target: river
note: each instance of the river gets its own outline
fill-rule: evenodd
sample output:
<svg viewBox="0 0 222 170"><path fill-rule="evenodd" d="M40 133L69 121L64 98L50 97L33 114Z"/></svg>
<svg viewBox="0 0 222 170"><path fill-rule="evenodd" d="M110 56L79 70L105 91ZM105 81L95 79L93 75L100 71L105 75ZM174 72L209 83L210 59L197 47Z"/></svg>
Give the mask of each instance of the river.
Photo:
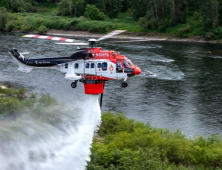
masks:
<svg viewBox="0 0 222 170"><path fill-rule="evenodd" d="M222 72L222 45L218 44L162 41L136 42L118 43L111 39L103 41L100 45L104 50L116 50L130 59L141 68L142 72L140 75L128 79L128 88L120 88L121 81L110 81L106 83L102 111L126 112L127 117L146 123L150 123L152 126L174 130L180 129L187 137L192 137L201 135L208 136L212 134L222 134ZM59 100L76 105L80 105L88 100L88 95L84 94L83 84L79 83L76 89L70 88L70 81L65 79L61 72L54 70L35 69L28 74L17 71L17 66L7 52L9 48L15 47L21 52L31 52L25 57L32 58L66 56L71 54L77 48L74 46L68 46L56 45L51 41L38 39L21 38L22 34L4 33L0 33L0 72L1 82L6 83L14 87L24 87L37 93L48 93ZM79 39L87 39L84 37Z"/></svg>

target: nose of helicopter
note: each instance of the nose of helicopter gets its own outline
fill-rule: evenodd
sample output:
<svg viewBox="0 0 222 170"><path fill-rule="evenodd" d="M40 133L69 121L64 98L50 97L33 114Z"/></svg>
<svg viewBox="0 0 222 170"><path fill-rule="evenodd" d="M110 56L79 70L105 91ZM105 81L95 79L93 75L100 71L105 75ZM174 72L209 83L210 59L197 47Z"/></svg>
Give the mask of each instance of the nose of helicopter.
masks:
<svg viewBox="0 0 222 170"><path fill-rule="evenodd" d="M135 67L134 69L135 73L135 75L137 75L141 73L141 69L139 67Z"/></svg>

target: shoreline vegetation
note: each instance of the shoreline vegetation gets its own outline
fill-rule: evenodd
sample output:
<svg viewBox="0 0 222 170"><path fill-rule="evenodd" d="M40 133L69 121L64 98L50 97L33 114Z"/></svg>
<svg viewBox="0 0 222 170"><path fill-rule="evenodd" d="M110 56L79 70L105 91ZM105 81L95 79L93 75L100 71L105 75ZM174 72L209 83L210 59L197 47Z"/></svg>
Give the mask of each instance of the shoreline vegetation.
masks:
<svg viewBox="0 0 222 170"><path fill-rule="evenodd" d="M38 98L36 93L29 92L28 90L23 88L19 89L12 88L7 86L8 85L1 85L0 83L0 115L3 116L2 118L9 116L11 116L15 118L21 114L23 113L27 113L40 114L46 110L47 106L49 106L58 105L57 101L48 94L43 94L39 97Z"/></svg>
<svg viewBox="0 0 222 170"><path fill-rule="evenodd" d="M82 36L87 35L100 37L100 34L105 34L114 30L126 30L126 32L115 37L125 39L131 39L153 41L171 41L188 42L211 43L222 43L222 2L218 0L197 0L194 2L191 0L184 0L183 2L178 0L155 0L152 2L140 0L121 0L123 1L112 0L112 4L107 0L100 1L90 0L30 0L12 1L2 0L0 3L0 31L29 33L38 34L51 34L53 32L64 36L71 33L75 36Z"/></svg>
<svg viewBox="0 0 222 170"><path fill-rule="evenodd" d="M90 156L91 160L87 164L87 170L136 170L140 169L147 170L209 170L217 170L222 169L222 139L220 135L216 135L214 134L208 137L199 136L191 139L182 134L180 130L170 131L167 129L153 127L148 124L126 118L125 113L116 113L106 112L102 114L102 122L98 132L94 137ZM48 95L43 95L37 98L35 94L24 89L18 89L10 88L6 85L0 85L0 113L2 121L8 117L15 119L25 113L28 113L37 117L42 114L48 114L47 110L55 105L59 105L56 100ZM50 122L51 115L53 118L53 113L49 113L51 114L45 118ZM55 115L58 110L55 109L53 111Z"/></svg>

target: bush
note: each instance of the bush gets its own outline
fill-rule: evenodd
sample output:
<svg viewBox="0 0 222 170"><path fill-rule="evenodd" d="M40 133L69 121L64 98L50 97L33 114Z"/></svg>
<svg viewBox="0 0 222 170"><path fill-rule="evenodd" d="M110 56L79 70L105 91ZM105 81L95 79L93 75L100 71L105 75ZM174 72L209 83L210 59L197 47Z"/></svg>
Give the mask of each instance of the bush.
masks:
<svg viewBox="0 0 222 170"><path fill-rule="evenodd" d="M27 32L30 31L30 27L24 24L22 26L21 24L21 29L23 32Z"/></svg>
<svg viewBox="0 0 222 170"><path fill-rule="evenodd" d="M28 100L26 93L27 91L24 89L14 90L16 89L10 88L2 89L0 86L0 114L13 114L13 113L21 111L22 105L23 107L23 102L24 100Z"/></svg>
<svg viewBox="0 0 222 170"><path fill-rule="evenodd" d="M140 26L144 28L144 30L151 29L153 29L157 27L157 21L153 19L155 18L152 17L152 14L149 12L148 11L144 17L140 17L138 23Z"/></svg>
<svg viewBox="0 0 222 170"><path fill-rule="evenodd" d="M140 170L138 169L145 170L163 170L167 168L168 162L167 160L163 161L161 160L160 153L157 148L153 147L155 148L150 149L146 148L142 149L143 148L138 148L138 151L133 154L129 154L129 151L126 155L125 153L122 159L121 158L122 169L129 170Z"/></svg>
<svg viewBox="0 0 222 170"><path fill-rule="evenodd" d="M93 20L103 20L107 19L107 16L102 12L94 5L91 5L87 4L86 9L84 15L84 16Z"/></svg>
<svg viewBox="0 0 222 170"><path fill-rule="evenodd" d="M102 121L98 135L94 139L92 149L91 160L88 164L87 169L92 169L96 167L100 167L97 169L117 169L121 170L130 169L176 169L213 169L222 167L222 143L221 136L213 135L207 138L207 139L201 136L195 139L188 139L179 130L172 132L166 129L157 128L153 128L148 124L137 122L131 119L127 119L123 113L118 113L114 114L107 112L102 115ZM191 168L188 168L178 165L184 165Z"/></svg>
<svg viewBox="0 0 222 170"><path fill-rule="evenodd" d="M39 26L37 30L39 34L43 34L47 32L48 30L49 29L44 26L42 24L40 27Z"/></svg>
<svg viewBox="0 0 222 170"><path fill-rule="evenodd" d="M27 21L27 20L22 17L16 17L15 15L11 15L10 18L10 20L6 23L5 28L4 30L8 31L17 30L21 30L25 32L27 32L31 30L31 27Z"/></svg>
<svg viewBox="0 0 222 170"><path fill-rule="evenodd" d="M0 114L9 115L7 114L15 115L19 113L26 112L36 113L40 114L45 109L49 106L56 105L57 103L55 99L51 97L50 96L49 94L43 95L38 99L36 99L36 94L32 93L28 93L26 89L19 89L17 90L13 88L8 88L4 89L0 87Z"/></svg>
<svg viewBox="0 0 222 170"><path fill-rule="evenodd" d="M115 24L111 22L97 21L87 20L85 20L81 22L77 25L76 24L75 30L81 30L93 32L105 33L109 32L117 27L116 26Z"/></svg>
<svg viewBox="0 0 222 170"><path fill-rule="evenodd" d="M14 22L15 21L11 21L7 22L7 23L5 27L5 30L8 31L12 31L16 26Z"/></svg>
<svg viewBox="0 0 222 170"><path fill-rule="evenodd" d="M211 40L212 39L214 35L212 31L208 31L210 32L206 32L204 36L205 40Z"/></svg>
<svg viewBox="0 0 222 170"><path fill-rule="evenodd" d="M215 39L213 40L217 39L221 39L222 37L222 26L218 27L213 30L213 35L212 39Z"/></svg>
<svg viewBox="0 0 222 170"><path fill-rule="evenodd" d="M181 38L187 38L188 36L187 35L191 30L191 26L190 25L186 25L186 26L179 29L178 32L178 36Z"/></svg>

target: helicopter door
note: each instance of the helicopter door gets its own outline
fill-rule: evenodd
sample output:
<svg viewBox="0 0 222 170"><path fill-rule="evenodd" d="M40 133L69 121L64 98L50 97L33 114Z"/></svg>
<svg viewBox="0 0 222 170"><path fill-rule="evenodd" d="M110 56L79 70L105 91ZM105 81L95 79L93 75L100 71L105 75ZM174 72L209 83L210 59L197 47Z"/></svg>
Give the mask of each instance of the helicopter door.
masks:
<svg viewBox="0 0 222 170"><path fill-rule="evenodd" d="M96 67L96 72L98 76L102 76L102 62L97 62Z"/></svg>
<svg viewBox="0 0 222 170"><path fill-rule="evenodd" d="M86 62L85 65L85 74L88 75L96 75L96 69L95 71L96 63L92 62Z"/></svg>
<svg viewBox="0 0 222 170"><path fill-rule="evenodd" d="M123 65L121 61L117 61L116 66L116 76L114 76L118 79L122 79L127 77L127 75L128 74L124 73Z"/></svg>
<svg viewBox="0 0 222 170"><path fill-rule="evenodd" d="M116 73L123 73L123 69L122 62L117 62L116 65Z"/></svg>

